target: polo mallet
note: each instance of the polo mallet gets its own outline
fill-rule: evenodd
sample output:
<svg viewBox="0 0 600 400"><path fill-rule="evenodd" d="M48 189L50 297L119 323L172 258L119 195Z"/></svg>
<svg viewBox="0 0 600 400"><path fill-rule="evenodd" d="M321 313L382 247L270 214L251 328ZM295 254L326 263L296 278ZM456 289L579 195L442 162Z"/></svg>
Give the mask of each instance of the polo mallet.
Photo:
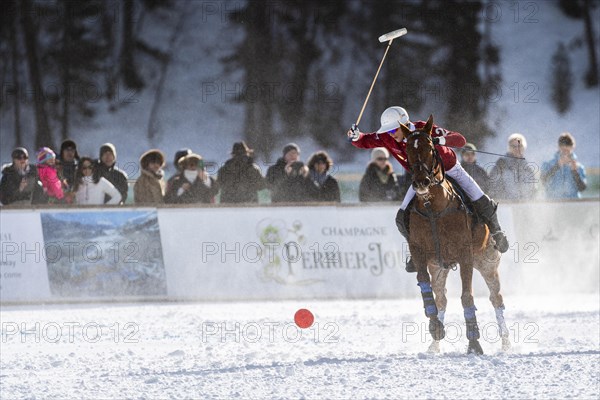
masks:
<svg viewBox="0 0 600 400"><path fill-rule="evenodd" d="M406 28L402 28L397 30L387 33L379 37L379 41L382 43L388 40L388 46L387 46L382 59L376 73L368 93L356 122L354 126L358 126L369 99L377 78L388 52L391 45L394 39L404 35L408 32Z"/></svg>

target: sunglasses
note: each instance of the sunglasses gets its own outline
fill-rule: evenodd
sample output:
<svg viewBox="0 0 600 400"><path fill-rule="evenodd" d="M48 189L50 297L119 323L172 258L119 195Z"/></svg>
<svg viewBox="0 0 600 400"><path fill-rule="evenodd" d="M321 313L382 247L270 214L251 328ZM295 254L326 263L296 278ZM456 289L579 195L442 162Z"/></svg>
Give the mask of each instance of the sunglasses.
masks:
<svg viewBox="0 0 600 400"><path fill-rule="evenodd" d="M382 157L378 157L377 156L376 161L386 161L389 159Z"/></svg>
<svg viewBox="0 0 600 400"><path fill-rule="evenodd" d="M22 156L24 155L20 156L14 157L14 159L19 160L26 160L29 158L26 156Z"/></svg>

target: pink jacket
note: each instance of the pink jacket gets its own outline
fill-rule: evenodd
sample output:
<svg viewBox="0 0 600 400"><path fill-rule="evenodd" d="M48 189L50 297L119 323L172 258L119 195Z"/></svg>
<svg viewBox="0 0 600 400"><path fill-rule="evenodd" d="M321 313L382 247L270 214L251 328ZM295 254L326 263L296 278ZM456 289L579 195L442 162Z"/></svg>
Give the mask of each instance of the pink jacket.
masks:
<svg viewBox="0 0 600 400"><path fill-rule="evenodd" d="M38 174L43 187L48 196L53 197L57 199L62 199L64 195L62 188L62 184L59 178L57 172L55 168L49 165L41 164L43 165L38 165Z"/></svg>

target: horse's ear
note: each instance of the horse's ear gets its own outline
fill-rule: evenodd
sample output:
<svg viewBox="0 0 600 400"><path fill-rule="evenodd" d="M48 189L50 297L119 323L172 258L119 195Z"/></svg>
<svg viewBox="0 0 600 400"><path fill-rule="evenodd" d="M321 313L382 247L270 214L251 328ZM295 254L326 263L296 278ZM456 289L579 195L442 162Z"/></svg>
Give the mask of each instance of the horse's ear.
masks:
<svg viewBox="0 0 600 400"><path fill-rule="evenodd" d="M402 133L402 137L401 139L407 138L412 133L409 127L401 123L400 124L400 132Z"/></svg>
<svg viewBox="0 0 600 400"><path fill-rule="evenodd" d="M424 125L423 131L424 131L430 135L431 135L432 130L433 126L433 115L430 114L425 126Z"/></svg>

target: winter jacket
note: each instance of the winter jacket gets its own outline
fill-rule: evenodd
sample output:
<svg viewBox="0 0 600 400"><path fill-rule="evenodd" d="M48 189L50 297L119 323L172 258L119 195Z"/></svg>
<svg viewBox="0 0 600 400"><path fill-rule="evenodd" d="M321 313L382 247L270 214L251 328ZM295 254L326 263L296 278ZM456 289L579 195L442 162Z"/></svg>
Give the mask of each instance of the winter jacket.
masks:
<svg viewBox="0 0 600 400"><path fill-rule="evenodd" d="M397 178L393 172L391 164L388 161L382 171L375 162L371 162L368 166L361 180L359 187L359 201L364 202L397 201L402 199L400 186Z"/></svg>
<svg viewBox="0 0 600 400"><path fill-rule="evenodd" d="M463 168L476 182L480 187L484 193L488 193L490 189L489 181L489 177L487 173L484 168L477 164L477 162L472 163L462 162L461 164Z"/></svg>
<svg viewBox="0 0 600 400"><path fill-rule="evenodd" d="M102 204L116 205L121 202L121 194L108 180L100 176L96 184L93 177L89 176L90 177L83 177L77 188L75 200L77 204L84 205L104 205ZM105 204L105 198L109 198L109 199Z"/></svg>
<svg viewBox="0 0 600 400"><path fill-rule="evenodd" d="M572 153L572 158L577 162L577 168L573 171L570 166L566 164L560 167L558 163L560 154L558 151L552 160L546 162L542 165L541 172L542 181L546 191L547 198L554 199L581 198L581 191L586 190L587 184L587 179L584 166L577 161L577 156Z"/></svg>
<svg viewBox="0 0 600 400"><path fill-rule="evenodd" d="M247 156L234 156L225 163L218 171L218 180L221 190L220 203L258 203L258 192L266 187L266 183L260 172L259 167L254 163L252 158Z"/></svg>
<svg viewBox="0 0 600 400"><path fill-rule="evenodd" d="M73 186L75 181L75 177L78 164L77 160L69 162L61 161L61 174L62 178L66 180L69 191Z"/></svg>
<svg viewBox="0 0 600 400"><path fill-rule="evenodd" d="M134 202L137 204L141 203L150 204L160 204L164 203L165 183L161 170L159 175L147 170L142 169L140 177L136 181L134 185Z"/></svg>
<svg viewBox="0 0 600 400"><path fill-rule="evenodd" d="M535 194L535 185L537 181L534 170L528 162L524 159L513 158L507 153L508 157L499 158L489 175L489 181L491 192L495 198L510 200L529 200L534 198Z"/></svg>
<svg viewBox="0 0 600 400"><path fill-rule="evenodd" d="M214 203L214 198L219 190L219 186L216 180L209 176L209 183L208 185L197 177L194 182L190 182L184 175L183 171L170 178L167 184L166 194L164 199L165 203L174 204ZM182 186L187 182L191 187L185 191Z"/></svg>
<svg viewBox="0 0 600 400"><path fill-rule="evenodd" d="M2 169L2 177L0 181L0 201L3 205L16 204L40 204L47 203L47 197L43 192L41 184L38 179L37 170L36 166L32 164L28 165L25 170L21 173L15 168L14 164L9 164ZM27 183L23 191L19 191L20 185L24 179Z"/></svg>
<svg viewBox="0 0 600 400"><path fill-rule="evenodd" d="M406 151L406 140L399 142L391 135L387 133L361 133L358 140L351 142L353 146L360 148L368 148L385 147L394 158L408 171L410 171L410 166L408 162ZM448 146L460 148L466 144L466 140L460 133L447 130L433 124L432 133L432 137L445 137L445 146L441 145L436 145L436 149L440 155L446 170L450 170L455 165L457 161L455 153ZM421 129L426 125L426 121L414 121L415 130Z"/></svg>
<svg viewBox="0 0 600 400"><path fill-rule="evenodd" d="M341 200L339 185L336 179L331 176L332 175L326 174L323 176L318 175L315 170L310 170L308 177L311 181L315 187L314 194L314 201L327 202L340 202Z"/></svg>
<svg viewBox="0 0 600 400"><path fill-rule="evenodd" d="M287 164L281 156L274 165L271 165L267 171L266 179L267 183L267 186L271 192L271 202L275 203L287 201L288 196L282 189L282 183L286 180L287 176L285 172L285 167Z"/></svg>
<svg viewBox="0 0 600 400"><path fill-rule="evenodd" d="M273 203L286 202L295 202L299 203L306 202L319 201L319 190L310 178L301 175L293 176L287 176L280 182L272 196L271 200Z"/></svg>
<svg viewBox="0 0 600 400"><path fill-rule="evenodd" d="M128 185L127 180L128 178L125 172L117 168L114 163L112 166L108 167L103 163L99 159L97 162L96 174L101 177L103 177L107 180L120 192L122 200L121 200L124 204L128 196Z"/></svg>
<svg viewBox="0 0 600 400"><path fill-rule="evenodd" d="M40 164L38 167L38 175L45 193L51 198L55 199L60 200L64 198L64 194L61 180L59 179L58 174L56 168L50 165L44 164Z"/></svg>

